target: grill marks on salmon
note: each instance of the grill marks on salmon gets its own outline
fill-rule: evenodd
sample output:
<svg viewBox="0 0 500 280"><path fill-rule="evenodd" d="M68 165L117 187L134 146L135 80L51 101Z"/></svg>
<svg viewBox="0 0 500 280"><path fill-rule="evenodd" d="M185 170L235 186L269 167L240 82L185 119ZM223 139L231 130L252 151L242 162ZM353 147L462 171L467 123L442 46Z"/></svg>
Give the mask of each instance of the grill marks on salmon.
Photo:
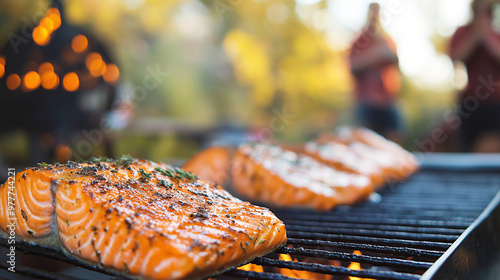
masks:
<svg viewBox="0 0 500 280"><path fill-rule="evenodd" d="M337 170L321 163L308 156L285 150L279 147L260 144L242 145L237 149L233 160L232 176L232 185L237 192L248 198L271 205L287 207L302 207L320 210L328 210L338 205L348 205L367 197L373 190L373 186L368 178L364 175L352 174Z"/></svg>
<svg viewBox="0 0 500 280"><path fill-rule="evenodd" d="M384 137L368 129L364 128L352 129L344 128L339 131L338 139L348 144L353 151L359 155L375 163L384 170L386 175L385 177L386 181L400 181L404 180L419 169L418 159L411 153L407 151L397 144L384 138Z"/></svg>
<svg viewBox="0 0 500 280"><path fill-rule="evenodd" d="M180 169L147 161L126 158L119 161L100 160L90 163L72 163L33 168L17 174L15 178L17 195L16 216L18 221L16 231L17 237L32 242L55 235L67 254L136 275L152 279L174 279L203 277L228 268L269 252L287 241L283 223L268 210L234 198L220 187L211 185ZM1 185L0 191L1 229L6 230L7 186Z"/></svg>
<svg viewBox="0 0 500 280"><path fill-rule="evenodd" d="M398 145L367 129L343 129L339 135L325 134L313 141L302 145L289 145L271 146L266 144L240 145L233 153L233 148L215 147L204 150L188 161L184 167L205 179L220 182L226 181L239 194L255 201L275 206L312 208L319 210L331 209L339 204L350 205L369 196L373 191L382 187L389 182L404 180L419 168L416 157Z"/></svg>
<svg viewBox="0 0 500 280"><path fill-rule="evenodd" d="M320 144L315 142L308 142L303 147L302 152L310 156L323 163L345 172L364 175L370 178L375 188L379 188L382 187L385 181L385 175L383 170L374 162L356 153L349 148L349 146L343 143L335 142L329 142L324 144Z"/></svg>

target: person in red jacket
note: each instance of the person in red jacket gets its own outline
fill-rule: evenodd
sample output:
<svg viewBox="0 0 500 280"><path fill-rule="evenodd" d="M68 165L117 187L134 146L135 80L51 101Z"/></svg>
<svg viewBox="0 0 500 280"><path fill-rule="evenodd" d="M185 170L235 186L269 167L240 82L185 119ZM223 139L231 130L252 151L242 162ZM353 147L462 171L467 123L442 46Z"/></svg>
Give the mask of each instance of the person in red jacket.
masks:
<svg viewBox="0 0 500 280"><path fill-rule="evenodd" d="M457 29L451 40L449 51L450 57L454 60L461 61L465 64L468 74L468 85L458 96L459 110L458 114L461 120L460 131L463 152L500 152L500 36L492 26L492 1L484 0L476 0L472 2L473 18L470 23Z"/></svg>
<svg viewBox="0 0 500 280"><path fill-rule="evenodd" d="M350 50L349 56L351 72L355 80L356 108L356 113L358 121L362 126L372 129L387 138L396 142L400 142L400 137L401 123L399 113L396 106L396 101L400 90L401 82L395 45L391 38L385 33L380 24L380 19L379 15L380 7L378 3L371 3L369 10L367 22L360 34L354 42Z"/></svg>

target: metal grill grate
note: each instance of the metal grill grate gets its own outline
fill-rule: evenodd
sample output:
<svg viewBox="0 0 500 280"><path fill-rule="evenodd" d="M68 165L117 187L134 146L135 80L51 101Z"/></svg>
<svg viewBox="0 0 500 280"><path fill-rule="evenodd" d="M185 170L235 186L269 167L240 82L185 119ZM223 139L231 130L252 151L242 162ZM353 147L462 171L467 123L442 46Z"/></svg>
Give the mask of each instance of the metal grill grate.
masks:
<svg viewBox="0 0 500 280"><path fill-rule="evenodd" d="M460 235L482 212L500 189L500 174L490 173L460 172L422 171L411 178L405 183L387 188L380 192L382 199L379 203L369 202L353 207L339 207L334 211L323 213L300 210L278 210L272 211L285 222L288 238L288 245L265 257L258 258L251 263L263 266L265 272L279 273L279 268L285 268L301 271L316 272L331 275L330 279L348 279L348 276L375 279L418 279L451 245ZM228 276L242 278L265 279L270 275L243 271L232 270L225 273L221 278ZM361 263L362 270L355 270L347 268L351 262ZM287 261L279 260L279 254L287 254L297 261ZM337 261L336 265L325 265L329 260ZM353 254L354 250L360 250L363 255Z"/></svg>
<svg viewBox="0 0 500 280"><path fill-rule="evenodd" d="M411 177L406 183L388 187L380 192L382 200L378 203L369 202L353 207L339 207L333 211L321 213L305 210L276 210L272 211L286 223L288 239L287 245L268 255L255 259L250 263L262 266L264 272L246 271L238 269L232 269L214 278L221 279L236 279L240 278L259 279L290 279L297 278L283 275L281 269L290 269L294 272L314 272L326 279L349 279L353 277L375 279L418 279L451 245L476 219L500 189L500 173L453 172L423 171ZM19 250L87 268L94 271L103 272L101 268L73 261L53 251L26 246L17 246ZM54 279L76 279L65 275L51 273L31 268L18 266L18 273L27 275L33 278ZM360 263L360 271L348 268L352 262ZM280 260L280 254L288 254L294 261ZM361 255L353 253L360 250Z"/></svg>

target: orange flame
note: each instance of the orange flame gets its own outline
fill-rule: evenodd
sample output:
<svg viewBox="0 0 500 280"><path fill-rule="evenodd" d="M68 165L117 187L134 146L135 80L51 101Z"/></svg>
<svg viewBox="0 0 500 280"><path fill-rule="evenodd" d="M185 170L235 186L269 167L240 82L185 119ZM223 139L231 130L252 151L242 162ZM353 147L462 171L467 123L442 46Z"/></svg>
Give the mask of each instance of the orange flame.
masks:
<svg viewBox="0 0 500 280"><path fill-rule="evenodd" d="M247 271L263 272L264 271L262 266L253 264L252 263L248 263L248 264L239 267L236 269Z"/></svg>
<svg viewBox="0 0 500 280"><path fill-rule="evenodd" d="M285 276L293 277L294 278L306 279L325 280L331 280L333 276L324 274L306 271L298 270L292 270L284 268L280 268L279 273ZM291 256L287 254L280 254L279 259L285 261L292 261L292 260ZM330 265L337 265L337 263L332 261L333 262L329 262ZM294 258L293 261L297 263L297 258Z"/></svg>
<svg viewBox="0 0 500 280"><path fill-rule="evenodd" d="M348 267L349 269L356 270L361 270L361 268L360 263L355 262L351 262L351 263ZM349 280L372 280L374 279L362 278L352 276L349 276ZM353 252L353 254L358 255L362 255L360 251L357 250Z"/></svg>

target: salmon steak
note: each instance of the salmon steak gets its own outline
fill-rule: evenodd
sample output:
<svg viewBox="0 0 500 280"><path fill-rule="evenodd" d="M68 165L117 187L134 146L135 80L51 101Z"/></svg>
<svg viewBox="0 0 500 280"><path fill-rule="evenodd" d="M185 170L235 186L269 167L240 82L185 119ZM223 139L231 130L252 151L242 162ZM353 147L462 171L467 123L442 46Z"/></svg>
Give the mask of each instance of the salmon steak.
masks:
<svg viewBox="0 0 500 280"><path fill-rule="evenodd" d="M348 145L337 142L329 142L324 144L320 144L315 142L308 142L303 147L302 152L325 164L332 166L342 171L363 175L365 175L370 178L373 184L376 189L382 187L385 182L385 176L382 169L374 162L359 155L350 149Z"/></svg>
<svg viewBox="0 0 500 280"><path fill-rule="evenodd" d="M339 131L339 139L350 146L352 150L360 156L372 161L385 170L386 178L387 181L401 181L407 178L419 169L419 164L417 158L411 153L407 151L399 145L387 139L371 130L364 128L352 129L344 128Z"/></svg>
<svg viewBox="0 0 500 280"><path fill-rule="evenodd" d="M310 208L318 210L329 210L338 205L350 205L369 196L373 191L373 186L369 178L363 175L344 172L322 163L309 156L280 148L282 147L262 144L253 144L251 145L240 145L235 153L230 170L231 174L231 182L236 192L246 198L267 204L285 207L295 207Z"/></svg>
<svg viewBox="0 0 500 280"><path fill-rule="evenodd" d="M186 171L194 172L202 179L212 183L224 185L228 179L228 174L230 166L230 160L232 155L229 148L218 146L214 146L206 149L198 153L186 162L182 167Z"/></svg>
<svg viewBox="0 0 500 280"><path fill-rule="evenodd" d="M4 237L8 232L9 218L16 218L15 229L16 239L57 249L68 256L89 263L106 267L140 279L196 279L208 276L242 264L256 257L272 251L286 242L285 225L269 210L237 199L219 186L207 183L191 173L163 164L126 157L113 160L101 158L82 163L71 162L52 165L43 164L15 174L15 188L9 188L7 183L0 186L0 225ZM9 198L12 194L16 197L14 210L10 207Z"/></svg>

